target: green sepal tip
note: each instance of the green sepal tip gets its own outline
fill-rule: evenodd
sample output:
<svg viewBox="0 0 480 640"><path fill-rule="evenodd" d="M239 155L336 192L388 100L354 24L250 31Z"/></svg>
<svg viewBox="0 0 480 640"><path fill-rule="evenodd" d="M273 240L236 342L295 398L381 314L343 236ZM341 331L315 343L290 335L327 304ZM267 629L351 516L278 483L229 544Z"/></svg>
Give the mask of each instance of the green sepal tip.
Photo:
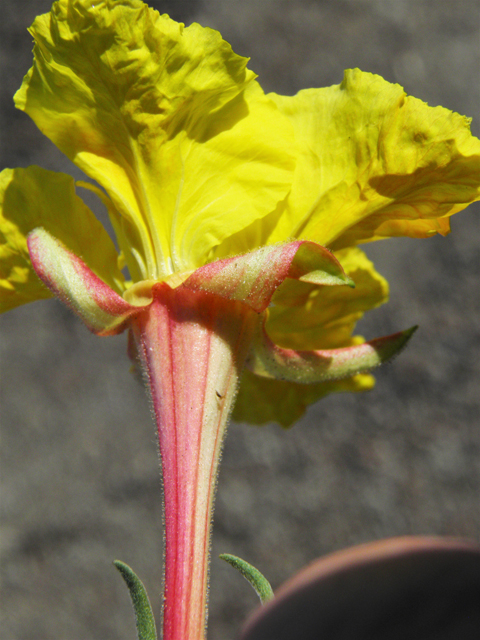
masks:
<svg viewBox="0 0 480 640"><path fill-rule="evenodd" d="M263 604L264 604L273 599L274 595L272 588L269 582L258 569L247 562L236 556L229 554L221 554L219 557L224 560L237 570L250 582Z"/></svg>
<svg viewBox="0 0 480 640"><path fill-rule="evenodd" d="M130 567L119 560L115 560L114 564L122 576L129 590L135 614L138 640L157 640L155 621L149 599L145 588L142 582Z"/></svg>

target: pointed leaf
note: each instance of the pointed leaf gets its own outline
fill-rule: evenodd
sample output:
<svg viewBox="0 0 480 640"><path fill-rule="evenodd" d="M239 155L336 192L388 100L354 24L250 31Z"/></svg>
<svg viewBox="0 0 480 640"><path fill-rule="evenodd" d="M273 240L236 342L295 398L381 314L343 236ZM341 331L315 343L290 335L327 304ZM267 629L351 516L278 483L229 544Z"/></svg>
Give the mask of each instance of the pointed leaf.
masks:
<svg viewBox="0 0 480 640"><path fill-rule="evenodd" d="M410 329L386 337L378 338L360 345L337 349L310 351L297 351L280 347L274 344L268 336L264 328L259 330L251 352L246 363L247 367L258 375L307 384L345 378L361 373L365 373L395 356L403 349L417 328L416 326Z"/></svg>
<svg viewBox="0 0 480 640"><path fill-rule="evenodd" d="M142 582L130 567L117 559L114 564L122 576L129 590L135 614L138 640L157 640L155 621L148 596L144 586Z"/></svg>
<svg viewBox="0 0 480 640"><path fill-rule="evenodd" d="M273 599L274 595L269 581L265 578L261 572L252 565L238 557L230 554L221 554L219 557L227 562L241 573L253 587L263 604Z"/></svg>
<svg viewBox="0 0 480 640"><path fill-rule="evenodd" d="M99 278L93 272L80 258L66 248L63 244L44 229L38 227L28 235L28 247L33 266L38 276L44 283L58 298L72 309L85 323L91 331L99 335L112 335L124 331L127 318L139 311L139 307L132 306Z"/></svg>

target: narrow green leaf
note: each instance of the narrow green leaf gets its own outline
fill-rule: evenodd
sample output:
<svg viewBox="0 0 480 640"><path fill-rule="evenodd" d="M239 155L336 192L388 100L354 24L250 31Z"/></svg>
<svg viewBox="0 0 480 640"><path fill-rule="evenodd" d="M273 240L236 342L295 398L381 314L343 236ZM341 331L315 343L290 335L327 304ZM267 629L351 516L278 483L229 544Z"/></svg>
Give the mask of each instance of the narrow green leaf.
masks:
<svg viewBox="0 0 480 640"><path fill-rule="evenodd" d="M250 582L263 604L264 604L273 599L274 595L270 584L260 571L247 562L236 556L229 554L221 554L219 557L227 562L236 569Z"/></svg>
<svg viewBox="0 0 480 640"><path fill-rule="evenodd" d="M139 578L129 566L119 560L115 560L114 564L121 574L129 590L135 614L138 640L157 640L155 621L147 593L143 584Z"/></svg>

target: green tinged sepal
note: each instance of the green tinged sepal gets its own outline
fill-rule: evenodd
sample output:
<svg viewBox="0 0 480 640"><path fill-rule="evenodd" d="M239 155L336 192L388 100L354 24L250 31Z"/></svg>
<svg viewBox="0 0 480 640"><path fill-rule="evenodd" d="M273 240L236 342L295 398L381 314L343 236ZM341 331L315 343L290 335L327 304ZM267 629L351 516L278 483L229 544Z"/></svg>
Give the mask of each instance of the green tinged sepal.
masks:
<svg viewBox="0 0 480 640"><path fill-rule="evenodd" d="M221 554L219 557L224 560L241 573L250 583L261 600L262 604L265 604L274 598L274 594L271 586L269 582L258 569L247 562L236 556L229 554Z"/></svg>
<svg viewBox="0 0 480 640"><path fill-rule="evenodd" d="M129 590L135 614L138 640L157 640L155 621L149 599L145 588L142 582L130 567L119 560L115 560L114 564L121 574Z"/></svg>
<svg viewBox="0 0 480 640"><path fill-rule="evenodd" d="M298 240L259 248L246 254L218 260L207 264L193 272L184 283L190 289L207 291L232 300L238 300L250 306L258 313L265 311L269 305L277 289L288 279L296 280L315 285L347 285L354 288L356 283L345 272L337 258L326 248L313 242Z"/></svg>
<svg viewBox="0 0 480 640"><path fill-rule="evenodd" d="M344 348L306 351L299 351L280 347L271 341L264 327L259 327L253 347L245 365L254 373L260 376L305 384L339 380L367 372L398 355L408 342L416 330L417 325L407 330L360 344Z"/></svg>
<svg viewBox="0 0 480 640"><path fill-rule="evenodd" d="M71 251L60 241L40 226L28 234L27 243L31 263L38 277L57 297L74 311L82 319L92 332L98 335L113 335L123 331L129 317L138 312L138 308L131 305L94 273L84 261Z"/></svg>

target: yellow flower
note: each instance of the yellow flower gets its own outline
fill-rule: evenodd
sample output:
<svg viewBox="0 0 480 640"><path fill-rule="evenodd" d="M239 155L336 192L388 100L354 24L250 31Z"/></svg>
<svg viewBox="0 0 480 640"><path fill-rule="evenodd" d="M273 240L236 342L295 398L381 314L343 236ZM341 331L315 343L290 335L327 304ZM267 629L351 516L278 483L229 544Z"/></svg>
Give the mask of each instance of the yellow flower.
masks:
<svg viewBox="0 0 480 640"><path fill-rule="evenodd" d="M27 234L40 225L88 264L95 274L121 296L133 302L140 282L158 282L180 273L178 283L192 271L219 258L246 253L261 247L298 238L315 241L333 250L357 286L355 290L287 280L277 293L269 313L267 330L276 343L299 350L346 346L363 341L350 335L363 312L387 301L388 287L356 244L399 235L422 237L449 233L449 216L479 197L479 141L470 135L467 119L439 107L431 108L380 77L357 70L346 71L342 84L328 88L305 90L293 97L265 95L243 57L237 56L217 32L193 24L187 29L136 0L95 2L59 0L48 14L38 17L30 30L35 39L34 64L16 95L16 106L30 115L44 134L102 188L82 182L76 185L94 190L106 205L117 236L119 255L104 229L78 197L71 177L33 167L1 173L0 301L2 310L51 295L34 274L26 245ZM367 374L336 382L322 382L311 388L245 374L237 405L237 416L253 420L275 419L287 425L300 414L307 403L331 391L370 389L374 380ZM280 391L283 402L267 411L255 408ZM129 273L126 281L121 269L126 265Z"/></svg>
<svg viewBox="0 0 480 640"><path fill-rule="evenodd" d="M204 636L209 536L215 481L222 439L240 375L246 362L236 405L236 417L257 422L276 420L287 427L301 414L307 404L332 391L359 391L374 385L368 370L400 349L412 331L367 343L351 333L362 313L387 301L388 287L357 244L400 235L420 238L449 233L449 217L480 197L480 141L470 136L468 119L438 107L433 109L376 75L349 70L340 85L302 91L293 98L264 93L243 59L214 31L194 24L186 28L135 0L57 0L50 13L37 18L30 31L35 40L34 63L15 97L16 105L96 183L75 183L69 176L34 167L4 170L0 175L0 310L5 311L24 303L55 295L71 306L94 332L104 336L129 328L149 380L159 431L165 497L166 557L164 640L197 640ZM115 232L119 251L75 189L91 189L106 206Z"/></svg>

